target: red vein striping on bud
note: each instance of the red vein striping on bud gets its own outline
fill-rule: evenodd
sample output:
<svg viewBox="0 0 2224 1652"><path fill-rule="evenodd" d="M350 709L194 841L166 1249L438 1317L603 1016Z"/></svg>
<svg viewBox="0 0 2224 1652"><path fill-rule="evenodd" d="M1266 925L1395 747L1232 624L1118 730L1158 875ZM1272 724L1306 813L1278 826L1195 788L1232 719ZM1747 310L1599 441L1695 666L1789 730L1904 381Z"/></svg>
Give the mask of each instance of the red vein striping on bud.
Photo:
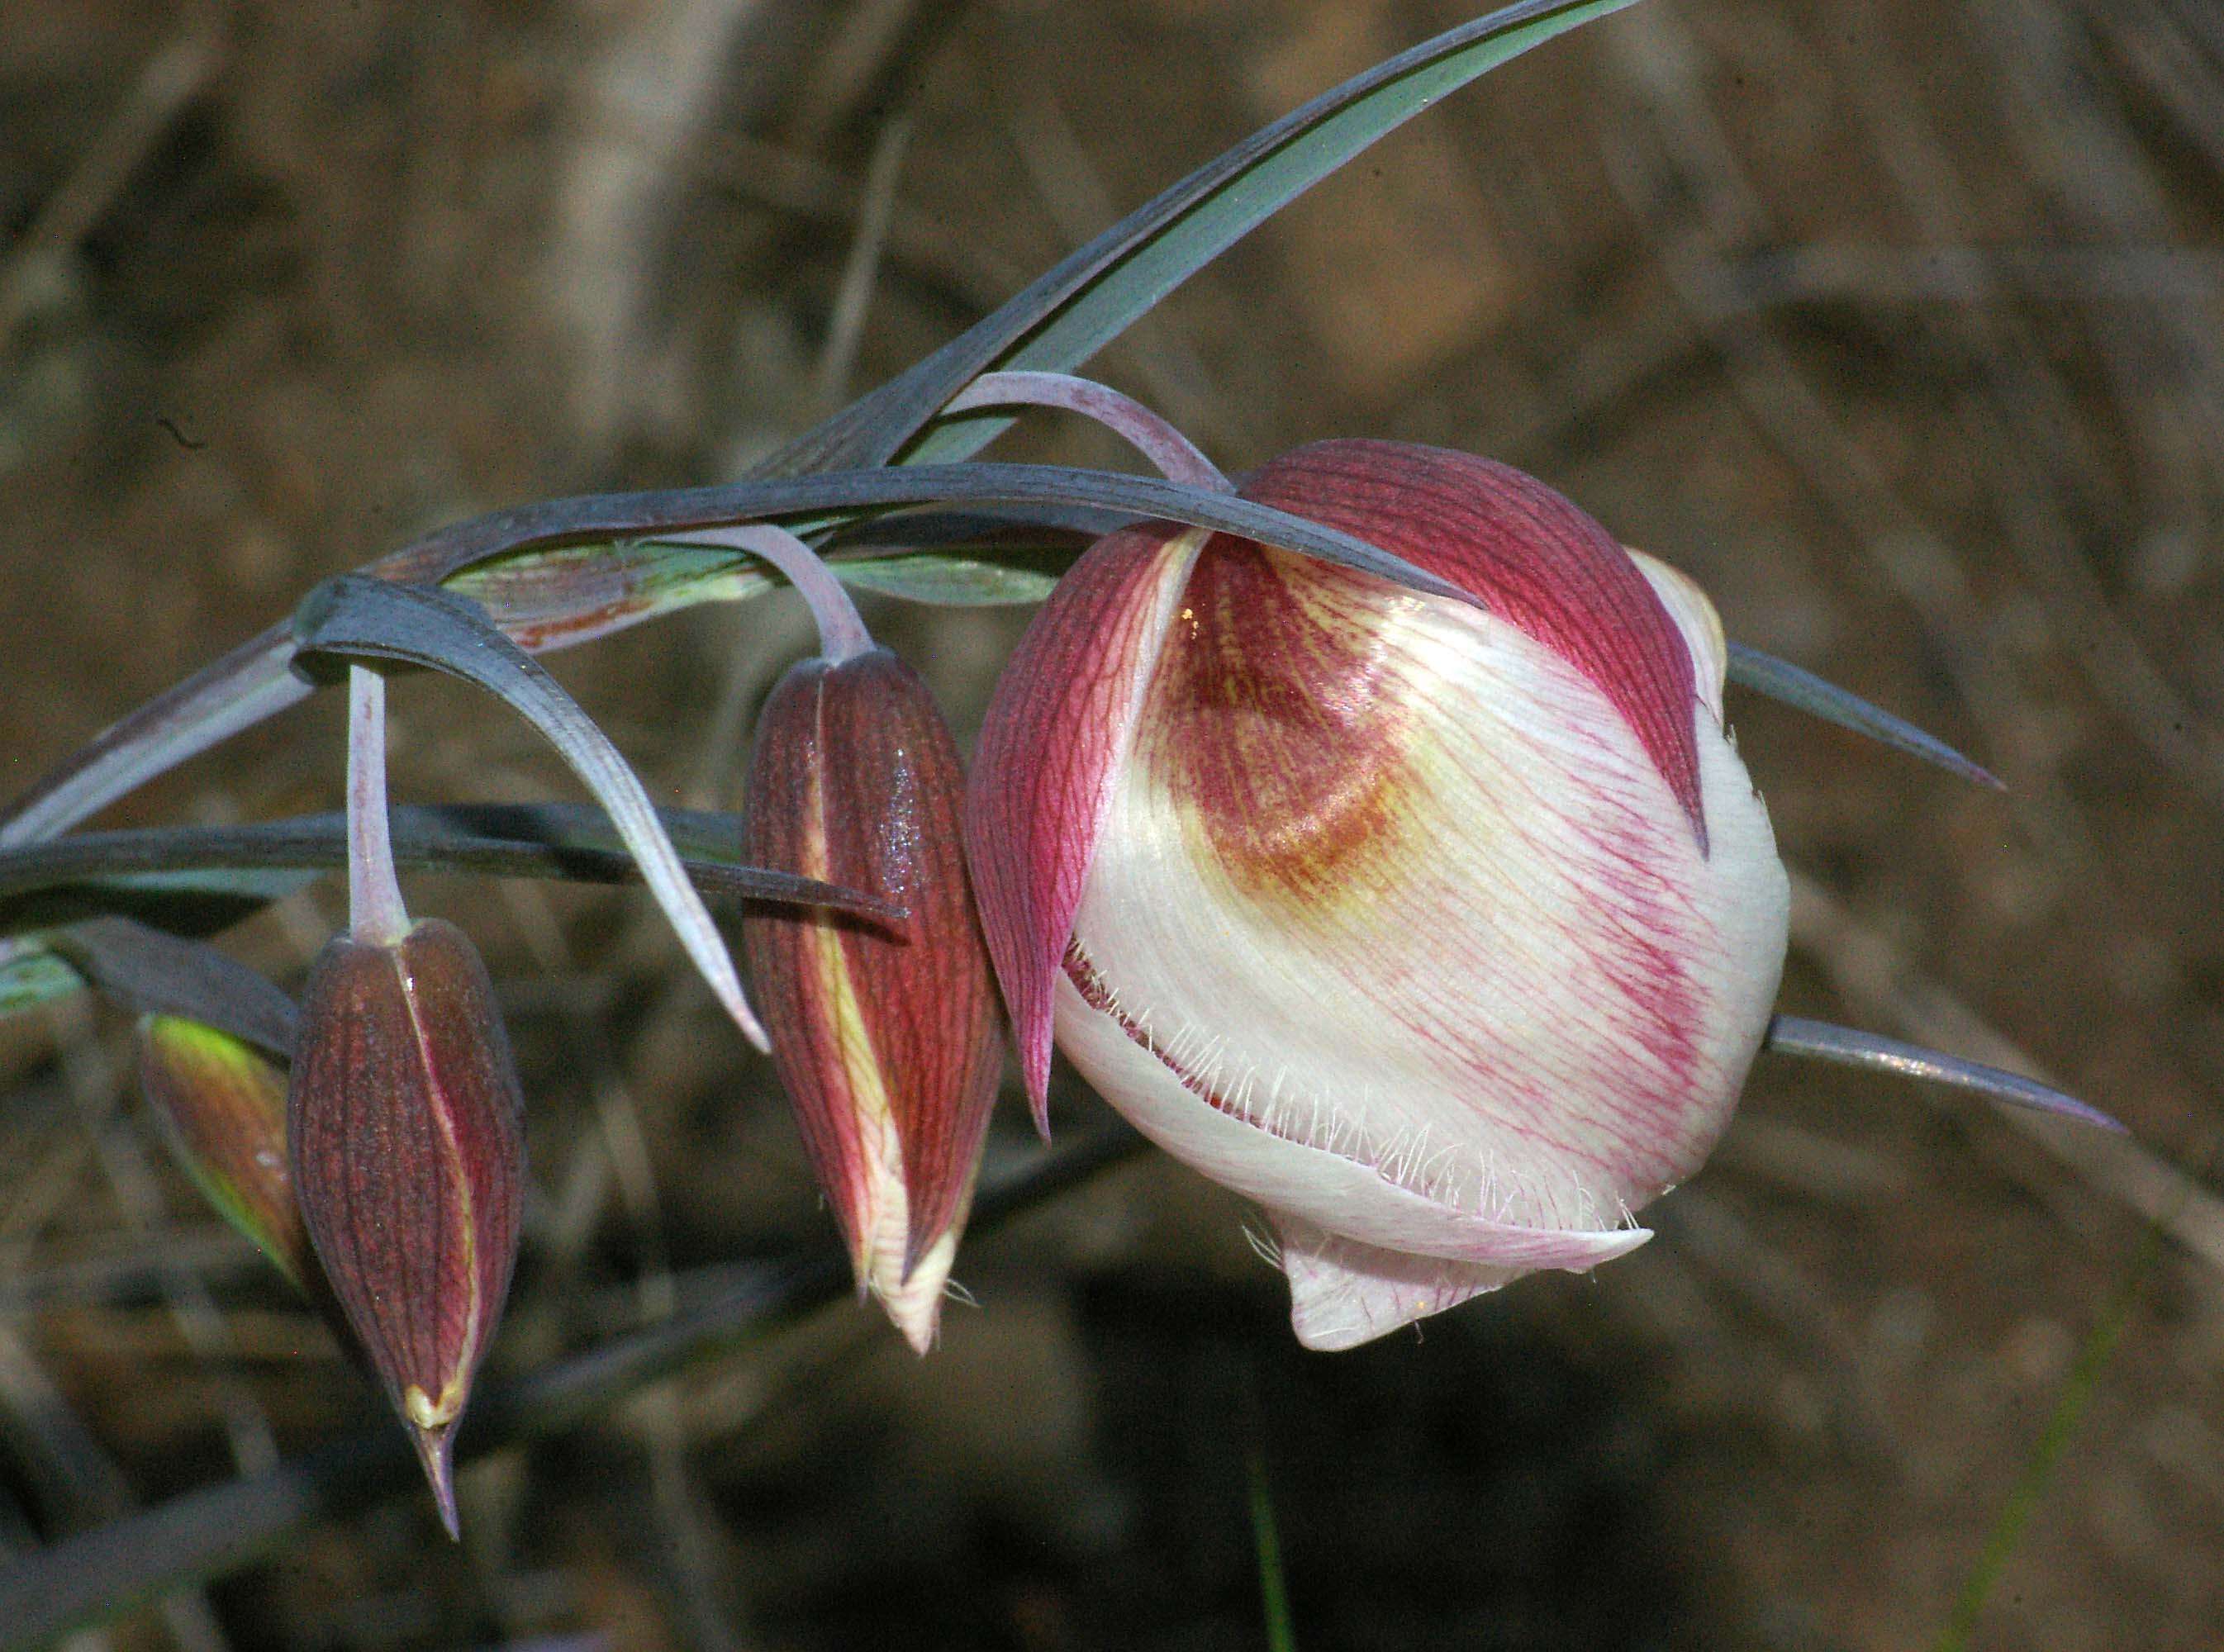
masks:
<svg viewBox="0 0 2224 1652"><path fill-rule="evenodd" d="M836 665L819 659L799 664L777 685L760 723L749 792L749 854L761 862L874 891L909 910L902 927L881 930L834 913L754 911L743 919L743 940L774 1056L812 1159L852 1254L860 1288L880 1297L901 1331L923 1352L933 1341L943 1289L970 1202L1001 1063L1001 1022L965 873L959 830L963 777L955 746L923 683L894 656L877 648Z"/></svg>
<svg viewBox="0 0 2224 1652"><path fill-rule="evenodd" d="M409 1426L452 1535L456 1524L450 1461L453 1430L500 1313L516 1254L523 1179L522 1101L490 982L475 949L458 929L436 919L420 921L391 947L337 937L319 958L311 978L288 1098L290 1152L302 1214L335 1296L390 1399Z"/></svg>

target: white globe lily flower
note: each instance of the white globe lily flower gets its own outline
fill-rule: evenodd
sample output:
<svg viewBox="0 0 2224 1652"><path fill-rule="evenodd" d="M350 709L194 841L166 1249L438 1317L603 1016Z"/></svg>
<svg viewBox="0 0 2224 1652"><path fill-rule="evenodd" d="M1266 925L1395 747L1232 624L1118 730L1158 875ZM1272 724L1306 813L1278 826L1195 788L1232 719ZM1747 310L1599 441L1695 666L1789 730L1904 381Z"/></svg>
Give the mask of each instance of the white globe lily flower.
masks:
<svg viewBox="0 0 2224 1652"><path fill-rule="evenodd" d="M1767 1026L1786 945L1788 887L1766 813L1721 720L1726 646L1710 604L1682 575L1638 554L1533 478L1474 457L1389 442L1334 441L1297 450L1248 478L1245 495L1361 536L1474 595L1473 607L1228 536L1150 524L1099 540L1056 590L1017 651L989 713L970 799L969 842L985 926L1039 1108L1055 1042L1104 1097L1168 1151L1263 1207L1276 1233L1300 1340L1318 1348L1353 1346L1539 1268L1586 1269L1644 1242L1632 1214L1700 1166L1720 1136Z"/></svg>

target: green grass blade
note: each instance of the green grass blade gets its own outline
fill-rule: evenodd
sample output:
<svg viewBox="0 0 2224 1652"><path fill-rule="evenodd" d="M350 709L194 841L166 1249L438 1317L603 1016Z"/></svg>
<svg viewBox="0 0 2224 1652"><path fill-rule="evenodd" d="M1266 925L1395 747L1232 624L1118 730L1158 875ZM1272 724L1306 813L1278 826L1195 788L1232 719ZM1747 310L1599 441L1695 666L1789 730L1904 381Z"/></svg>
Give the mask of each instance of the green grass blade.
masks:
<svg viewBox="0 0 2224 1652"><path fill-rule="evenodd" d="M830 564L844 584L928 605L951 607L1020 606L1042 602L1057 583L1057 576L1037 570L945 554L922 554Z"/></svg>
<svg viewBox="0 0 2224 1652"><path fill-rule="evenodd" d="M1254 1439L1248 1453L1249 1507L1260 1582L1262 1611L1269 1652L1296 1652L1296 1641L1287 1593L1278 1529L1263 1453Z"/></svg>
<svg viewBox="0 0 2224 1652"><path fill-rule="evenodd" d="M51 842L0 851L0 934L101 915L175 917L181 904L201 903L212 917L236 921L346 862L345 817L327 813L234 826L154 828L69 835ZM603 810L585 804L541 804L401 806L389 810L394 858L405 869L609 884L637 880L639 871ZM765 900L830 908L880 923L900 922L904 909L879 896L742 862L739 816L660 809L657 810L691 880L705 899ZM163 921L158 927L190 934L226 925L214 922L202 927Z"/></svg>
<svg viewBox="0 0 2224 1652"><path fill-rule="evenodd" d="M2139 1298L2163 1252L2170 1222L2166 1217L2150 1223L2138 1248L2071 1365L2057 1402L1934 1646L1934 1652L1966 1652L1986 1607L2041 1507L2052 1477L2070 1445L2129 1324Z"/></svg>

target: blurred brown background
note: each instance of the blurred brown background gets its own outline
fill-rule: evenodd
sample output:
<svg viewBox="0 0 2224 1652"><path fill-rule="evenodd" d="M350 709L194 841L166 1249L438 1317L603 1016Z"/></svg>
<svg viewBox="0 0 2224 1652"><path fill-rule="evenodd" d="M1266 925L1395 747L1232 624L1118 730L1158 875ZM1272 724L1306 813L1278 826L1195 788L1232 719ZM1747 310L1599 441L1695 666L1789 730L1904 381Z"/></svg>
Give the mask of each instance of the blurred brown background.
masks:
<svg viewBox="0 0 2224 1652"><path fill-rule="evenodd" d="M2210 1164L2223 1046L2224 13L2203 0L1651 0L1508 67L1418 121L1209 269L1096 365L1239 469L1306 437L1369 432L1480 450L1529 467L1712 590L1733 635L1823 672L1968 748L2013 788L1988 796L1740 695L1732 710L1800 890L1785 1006L2048 1072L2128 1121L2144 1150L2035 1131L1975 1106L1765 1058L1715 1163L1656 1209L1659 1239L1592 1279L1546 1277L1356 1355L1300 1355L1235 1205L1163 1163L1139 1163L968 1252L941 1352L922 1365L848 1305L464 1480L465 1546L445 1544L421 1497L306 1535L281 1561L127 1620L86 1646L414 1648L568 1641L655 1649L1262 1647L1249 1494L1256 1473L1279 1523L1302 1647L1880 1649L1926 1645L1950 1617L2098 1327L2122 1335L1980 1624L1980 1647L2194 1649L2224 1633L2224 1206L2168 1166ZM218 6L70 0L0 9L0 558L6 581L0 760L11 791L124 709L283 612L308 584L445 520L540 495L714 480L958 329L1067 248L1271 115L1469 12L1433 0L493 0ZM136 1107L116 1026L89 1011L0 1033L0 1544L16 1551L376 1418L331 1346L174 1175ZM419 880L414 902L469 923L495 960L528 1072L537 1202L496 1367L515 1371L666 1310L711 1268L831 1234L766 1067L742 1051L636 898ZM785 601L687 615L555 665L673 799L733 804L753 703L805 635ZM231 746L115 810L115 820L253 818L333 803L338 726L321 705ZM465 693L414 681L396 697L401 798L572 797L531 736ZM970 730L1021 615L873 612ZM304 964L337 912L330 891L242 932L243 953L281 974ZM1045 420L1013 454L1122 463L1088 433ZM994 1163L1028 1151L1008 1108Z"/></svg>

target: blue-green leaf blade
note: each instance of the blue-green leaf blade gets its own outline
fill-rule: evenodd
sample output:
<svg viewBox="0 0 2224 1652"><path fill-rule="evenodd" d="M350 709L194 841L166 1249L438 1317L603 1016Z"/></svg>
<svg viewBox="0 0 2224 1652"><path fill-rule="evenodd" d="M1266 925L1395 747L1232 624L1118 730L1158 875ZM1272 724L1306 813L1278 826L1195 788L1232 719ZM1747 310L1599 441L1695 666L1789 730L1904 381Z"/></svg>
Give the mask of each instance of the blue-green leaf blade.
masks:
<svg viewBox="0 0 2224 1652"><path fill-rule="evenodd" d="M1973 783L1997 790L2006 789L1999 778L1925 731L1813 673L1747 646L1733 641L1728 644L1728 680L1938 767Z"/></svg>
<svg viewBox="0 0 2224 1652"><path fill-rule="evenodd" d="M1079 366L1192 274L1280 208L1434 102L1519 54L1635 0L1523 0L1418 45L1340 85L1217 156L1072 254L968 331L769 457L757 474L788 475L886 463L941 463L968 457L1009 424L1007 414L982 413L934 422L935 413L976 375L989 370L1070 370ZM934 426L907 451L904 445L932 421Z"/></svg>
<svg viewBox="0 0 2224 1652"><path fill-rule="evenodd" d="M48 842L0 851L0 932L32 926L30 897L73 900L67 917L110 913L131 916L188 901L236 907L235 917L302 887L325 870L345 866L345 817L336 812L221 827L185 826L73 834ZM639 870L604 811L590 804L414 804L389 810L394 857L402 868L609 883L637 880ZM739 816L661 809L659 813L692 882L707 899L765 900L828 908L885 924L902 921L904 909L876 895L742 863ZM58 921L50 912L35 927Z"/></svg>
<svg viewBox="0 0 2224 1652"><path fill-rule="evenodd" d="M2019 1074L1863 1031L1799 1017L1779 1014L1772 1018L1763 1044L1770 1051L1967 1089L2004 1104L2072 1120L2115 1133L2125 1133L2125 1127L2111 1116L2075 1097Z"/></svg>
<svg viewBox="0 0 2224 1652"><path fill-rule="evenodd" d="M1058 582L1056 574L976 558L932 553L829 563L843 584L928 605L951 607L1030 606L1043 602Z"/></svg>

